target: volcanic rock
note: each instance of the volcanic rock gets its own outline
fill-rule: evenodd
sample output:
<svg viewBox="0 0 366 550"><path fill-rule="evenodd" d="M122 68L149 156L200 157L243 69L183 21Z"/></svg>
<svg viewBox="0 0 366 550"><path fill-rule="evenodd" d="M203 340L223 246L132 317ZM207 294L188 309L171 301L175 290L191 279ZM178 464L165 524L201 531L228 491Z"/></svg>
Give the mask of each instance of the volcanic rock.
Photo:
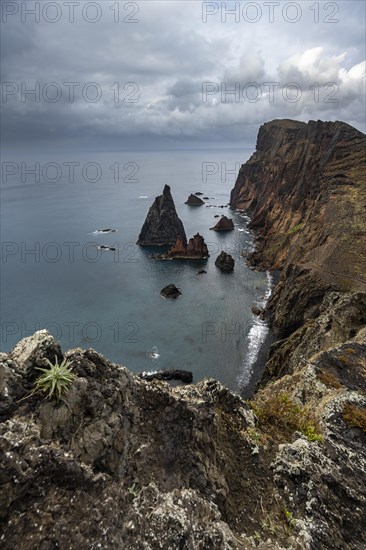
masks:
<svg viewBox="0 0 366 550"><path fill-rule="evenodd" d="M231 255L223 251L222 251L215 261L215 266L219 268L221 271L225 272L229 272L233 271L235 262Z"/></svg>
<svg viewBox="0 0 366 550"><path fill-rule="evenodd" d="M205 270L201 270L197 272L197 276L198 275L206 274L208 272Z"/></svg>
<svg viewBox="0 0 366 550"><path fill-rule="evenodd" d="M165 258L186 259L205 259L209 257L208 249L203 237L198 233L189 240L188 244L179 236L175 244L169 251L165 256Z"/></svg>
<svg viewBox="0 0 366 550"><path fill-rule="evenodd" d="M209 229L211 229L217 231L230 231L234 230L234 225L233 221L225 216L222 216L215 226Z"/></svg>
<svg viewBox="0 0 366 550"><path fill-rule="evenodd" d="M252 313L257 316L262 320L266 319L265 318L265 310L266 309L262 308L256 306L253 306L252 309Z"/></svg>
<svg viewBox="0 0 366 550"><path fill-rule="evenodd" d="M156 197L154 203L150 208L140 233L137 243L142 246L154 246L173 245L179 235L186 240L186 236L183 224L177 214L169 186L165 185L162 195Z"/></svg>
<svg viewBox="0 0 366 550"><path fill-rule="evenodd" d="M366 292L366 220L364 207L366 194L365 171L366 135L344 122L273 120L261 126L258 134L256 152L241 168L234 188L231 193L231 207L243 209L251 215L250 227L257 230L256 250L248 256L249 263L262 269L281 270L281 278L273 293L268 306L272 315L271 324L277 336L285 342L272 353L270 372L283 375L296 364L297 351L302 347L301 358L307 357L304 348L322 350L330 343L327 329L314 332L313 328L331 293Z"/></svg>
<svg viewBox="0 0 366 550"><path fill-rule="evenodd" d="M166 298L175 299L181 295L182 294L178 288L173 284L169 284L161 290L160 294L164 297Z"/></svg>
<svg viewBox="0 0 366 550"><path fill-rule="evenodd" d="M190 206L200 206L206 203L199 197L195 195L191 194L185 203L186 204Z"/></svg>
<svg viewBox="0 0 366 550"><path fill-rule="evenodd" d="M155 380L180 380L184 383L189 384L193 381L193 375L191 371L175 369L169 369L167 370L163 370L155 372L144 372L138 375L143 379L148 381Z"/></svg>

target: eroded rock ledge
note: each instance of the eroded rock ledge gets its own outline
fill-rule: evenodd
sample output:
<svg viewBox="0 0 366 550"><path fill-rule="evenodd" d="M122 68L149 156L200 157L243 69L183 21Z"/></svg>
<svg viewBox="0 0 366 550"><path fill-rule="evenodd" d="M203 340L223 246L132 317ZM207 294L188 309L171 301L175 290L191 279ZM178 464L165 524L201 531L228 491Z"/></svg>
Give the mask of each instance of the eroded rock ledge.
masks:
<svg viewBox="0 0 366 550"><path fill-rule="evenodd" d="M366 500L366 435L357 414L365 405L365 344L362 333L341 349L334 349L319 356L294 378L287 376L272 384L269 392L261 391L250 404L213 380L174 388L161 381L147 382L92 350L76 349L64 352L45 330L21 341L11 353L0 355L1 422L0 429L1 490L0 495L1 547L7 549L52 548L159 549L298 549L347 548L357 550L365 544ZM43 400L39 395L28 396L41 367L55 356L68 359L77 378L68 393L60 402ZM298 430L291 416L292 402L296 404L294 415L308 405L314 413L314 422L322 434L322 441ZM346 356L354 376L344 375L342 355ZM284 406L286 422L279 414Z"/></svg>

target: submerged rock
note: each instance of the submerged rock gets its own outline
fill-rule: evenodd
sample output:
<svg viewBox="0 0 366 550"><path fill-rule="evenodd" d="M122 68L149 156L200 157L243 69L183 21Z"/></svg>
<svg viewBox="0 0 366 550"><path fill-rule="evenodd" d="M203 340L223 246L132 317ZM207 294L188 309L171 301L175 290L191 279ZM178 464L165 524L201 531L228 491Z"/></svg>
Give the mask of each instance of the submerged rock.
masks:
<svg viewBox="0 0 366 550"><path fill-rule="evenodd" d="M182 294L178 288L173 284L169 284L161 290L160 294L166 298L175 299L179 297Z"/></svg>
<svg viewBox="0 0 366 550"><path fill-rule="evenodd" d="M190 206L200 206L204 204L205 204L203 200L197 196L192 194L191 194L185 203L186 204Z"/></svg>
<svg viewBox="0 0 366 550"><path fill-rule="evenodd" d="M219 268L221 271L225 272L229 272L233 271L235 262L232 256L226 252L222 251L215 261L215 266Z"/></svg>
<svg viewBox="0 0 366 550"><path fill-rule="evenodd" d="M169 186L165 185L162 195L156 197L154 203L150 208L140 233L137 243L142 246L154 246L173 245L179 235L186 240L186 236L183 224L177 214Z"/></svg>
<svg viewBox="0 0 366 550"><path fill-rule="evenodd" d="M197 275L207 274L207 271L205 270L201 270L197 272Z"/></svg>
<svg viewBox="0 0 366 550"><path fill-rule="evenodd" d="M217 231L230 231L234 230L234 225L233 220L226 217L227 216L222 216L215 226L209 229L211 229Z"/></svg>

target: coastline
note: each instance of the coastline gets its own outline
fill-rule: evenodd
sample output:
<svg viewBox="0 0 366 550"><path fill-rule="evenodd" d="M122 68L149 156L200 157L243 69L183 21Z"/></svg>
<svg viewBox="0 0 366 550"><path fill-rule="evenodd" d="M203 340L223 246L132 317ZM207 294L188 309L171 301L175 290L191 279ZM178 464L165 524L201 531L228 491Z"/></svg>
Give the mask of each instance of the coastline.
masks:
<svg viewBox="0 0 366 550"><path fill-rule="evenodd" d="M257 306L266 310L266 316L264 320L253 314L253 323L247 336L248 342L246 354L243 359L241 368L237 379L239 392L243 398L248 399L254 395L255 389L265 370L269 352L271 345L278 340L271 328L268 316L267 306L272 296L280 277L280 271L266 271L268 282L268 289L263 299L257 302Z"/></svg>

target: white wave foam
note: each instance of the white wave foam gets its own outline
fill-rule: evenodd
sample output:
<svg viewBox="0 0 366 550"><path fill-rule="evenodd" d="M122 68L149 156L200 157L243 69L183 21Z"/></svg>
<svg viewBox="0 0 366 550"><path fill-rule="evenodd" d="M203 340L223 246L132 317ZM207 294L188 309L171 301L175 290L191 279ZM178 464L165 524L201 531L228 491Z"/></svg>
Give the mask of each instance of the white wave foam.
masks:
<svg viewBox="0 0 366 550"><path fill-rule="evenodd" d="M113 229L98 229L94 231L90 234L107 234L116 232L119 230Z"/></svg>
<svg viewBox="0 0 366 550"><path fill-rule="evenodd" d="M251 378L254 366L259 356L260 350L268 335L269 329L267 322L256 317L248 335L248 342L246 355L243 361L242 368L237 380L240 387L247 385ZM266 274L267 278L267 288L265 294L262 299L258 301L258 307L265 308L272 292L273 284L273 278L268 270Z"/></svg>
<svg viewBox="0 0 366 550"><path fill-rule="evenodd" d="M159 359L160 355L158 352L158 348L155 346L153 346L152 350L146 354L147 356L153 360L155 360Z"/></svg>
<svg viewBox="0 0 366 550"><path fill-rule="evenodd" d="M140 196L137 198L142 199L148 199L148 196Z"/></svg>

